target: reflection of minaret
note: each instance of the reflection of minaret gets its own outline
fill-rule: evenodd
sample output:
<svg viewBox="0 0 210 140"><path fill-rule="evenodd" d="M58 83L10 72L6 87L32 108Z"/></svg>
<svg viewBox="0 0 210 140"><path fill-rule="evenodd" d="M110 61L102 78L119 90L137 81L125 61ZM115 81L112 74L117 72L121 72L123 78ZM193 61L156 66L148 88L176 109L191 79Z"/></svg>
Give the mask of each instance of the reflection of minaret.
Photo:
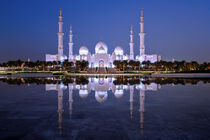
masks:
<svg viewBox="0 0 210 140"><path fill-rule="evenodd" d="M73 41L72 37L73 39L72 29L72 25L70 25L70 29L69 42L69 61L72 61L73 59Z"/></svg>
<svg viewBox="0 0 210 140"><path fill-rule="evenodd" d="M63 106L63 90L62 89L58 89L58 126L60 134L62 131L62 120Z"/></svg>
<svg viewBox="0 0 210 140"><path fill-rule="evenodd" d="M143 8L141 11L141 18L140 16L141 19L140 24L140 28L141 30L139 34L140 38L140 56L145 54L145 42L144 44L145 38L144 25L144 19L143 12Z"/></svg>
<svg viewBox="0 0 210 140"><path fill-rule="evenodd" d="M134 45L133 36L133 26L131 25L130 38L130 60L133 60L134 58L134 53L133 49Z"/></svg>
<svg viewBox="0 0 210 140"><path fill-rule="evenodd" d="M145 95L145 91L144 90L140 90L140 110L139 108L140 114L140 126L141 134L143 134L144 122L144 107Z"/></svg>
<svg viewBox="0 0 210 140"><path fill-rule="evenodd" d="M72 109L73 97L72 93L73 95L72 89L69 85L69 110L70 120L72 117L72 111L73 107Z"/></svg>
<svg viewBox="0 0 210 140"><path fill-rule="evenodd" d="M58 111L57 109L58 115L58 127L60 134L62 131L62 122L63 106L63 89L64 91L67 87L61 83L59 84L46 84L46 91L55 90L59 91L58 92L58 96L57 94L58 98Z"/></svg>
<svg viewBox="0 0 210 140"><path fill-rule="evenodd" d="M130 103L130 114L131 120L133 117L133 103L134 101L133 96L134 90L134 86L130 86L130 101L129 99Z"/></svg>

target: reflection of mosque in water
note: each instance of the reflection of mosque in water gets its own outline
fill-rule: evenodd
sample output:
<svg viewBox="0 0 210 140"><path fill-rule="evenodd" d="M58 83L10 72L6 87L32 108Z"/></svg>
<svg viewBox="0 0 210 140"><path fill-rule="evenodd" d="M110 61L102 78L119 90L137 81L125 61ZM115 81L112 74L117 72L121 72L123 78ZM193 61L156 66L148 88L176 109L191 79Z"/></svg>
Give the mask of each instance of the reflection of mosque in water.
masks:
<svg viewBox="0 0 210 140"><path fill-rule="evenodd" d="M160 89L160 85L155 83L143 84L141 81L140 84L130 85L116 85L112 82L116 79L113 77L89 77L88 82L89 80L88 84L84 85L78 85L74 82L70 84L68 84L69 92L69 108L70 120L72 115L73 94L73 90L79 90L79 96L82 98L86 98L91 91L95 91L95 98L97 102L101 103L105 101L108 97L108 92L110 89L116 98L120 98L124 95L124 90L129 90L130 92L130 100L129 98L130 106L130 114L131 120L133 117L133 113L134 93L134 89L138 90L139 92L139 102L140 122L140 126L141 132L143 132L144 124L144 111L145 91L151 90L154 91ZM59 84L46 84L46 91L53 90L57 90L58 92L58 127L61 132L62 129L62 114L64 110L63 109L63 91L68 87L61 83Z"/></svg>

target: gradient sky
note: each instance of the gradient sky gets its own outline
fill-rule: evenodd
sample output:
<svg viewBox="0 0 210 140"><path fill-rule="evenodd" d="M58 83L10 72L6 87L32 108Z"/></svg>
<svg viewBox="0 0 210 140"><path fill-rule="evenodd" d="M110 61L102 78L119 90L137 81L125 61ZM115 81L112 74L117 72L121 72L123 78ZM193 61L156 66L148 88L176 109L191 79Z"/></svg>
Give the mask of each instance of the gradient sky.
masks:
<svg viewBox="0 0 210 140"><path fill-rule="evenodd" d="M173 60L171 59L191 61L195 60L199 62L210 61L210 0L53 0L0 0L0 7L1 18L0 27L0 62L4 62L10 60L15 60L19 59L26 60L29 58L32 60L45 60L45 53L53 54L57 54L57 42L58 22L59 10L61 7L63 12L64 45L64 53L68 55L68 45L69 27L72 23L73 31L74 53L78 54L78 51L81 45L86 45L91 52L91 53L95 53L94 49L97 42L101 40L107 44L109 53L112 53L115 47L119 45L124 49L125 53L129 53L129 37L131 24L133 24L134 29L135 55L139 54L139 35L138 35L140 28L139 24L140 20L140 9L144 8L146 38L145 38L147 54L156 54L161 55L163 60Z"/></svg>

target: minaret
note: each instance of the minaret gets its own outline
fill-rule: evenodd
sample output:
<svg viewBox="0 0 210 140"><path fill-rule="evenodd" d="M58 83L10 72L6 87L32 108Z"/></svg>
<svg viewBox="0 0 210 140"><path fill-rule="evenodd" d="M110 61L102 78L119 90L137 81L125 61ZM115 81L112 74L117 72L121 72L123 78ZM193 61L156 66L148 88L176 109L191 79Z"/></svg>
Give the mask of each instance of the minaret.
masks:
<svg viewBox="0 0 210 140"><path fill-rule="evenodd" d="M73 38L72 29L72 25L70 25L70 29L69 42L69 61L72 61L73 59Z"/></svg>
<svg viewBox="0 0 210 140"><path fill-rule="evenodd" d="M133 36L133 26L131 25L130 38L130 44L129 42L130 46L130 60L134 60L134 53L133 49L134 45Z"/></svg>
<svg viewBox="0 0 210 140"><path fill-rule="evenodd" d="M63 54L63 36L64 34L62 30L63 21L62 20L63 16L62 18L62 12L60 9L59 23L58 21L59 27L59 32L57 33L58 35L58 58L60 61L60 58Z"/></svg>
<svg viewBox="0 0 210 140"><path fill-rule="evenodd" d="M140 106L139 110L140 114L140 128L141 134L143 134L144 124L144 107L145 95L145 91L140 89Z"/></svg>
<svg viewBox="0 0 210 140"><path fill-rule="evenodd" d="M140 28L141 30L139 34L140 38L140 56L145 54L145 42L144 44L145 37L144 26L144 22L143 9L141 9L141 15L140 20L141 18L140 24Z"/></svg>

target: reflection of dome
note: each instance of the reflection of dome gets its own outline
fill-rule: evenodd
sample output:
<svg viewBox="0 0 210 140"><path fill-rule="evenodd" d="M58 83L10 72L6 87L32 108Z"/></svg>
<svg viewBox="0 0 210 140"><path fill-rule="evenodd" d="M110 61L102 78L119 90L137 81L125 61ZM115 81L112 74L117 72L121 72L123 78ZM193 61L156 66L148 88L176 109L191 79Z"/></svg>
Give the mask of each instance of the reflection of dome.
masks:
<svg viewBox="0 0 210 140"><path fill-rule="evenodd" d="M114 94L116 98L121 98L123 95L123 90L116 90Z"/></svg>
<svg viewBox="0 0 210 140"><path fill-rule="evenodd" d="M89 52L87 47L86 46L82 46L81 48L80 46L79 53L81 55L88 55Z"/></svg>
<svg viewBox="0 0 210 140"><path fill-rule="evenodd" d="M119 46L117 46L114 51L116 55L123 55L123 53L124 53L122 48Z"/></svg>
<svg viewBox="0 0 210 140"><path fill-rule="evenodd" d="M82 98L86 98L88 95L88 90L79 90L79 96Z"/></svg>
<svg viewBox="0 0 210 140"><path fill-rule="evenodd" d="M107 45L101 41L97 43L95 47L95 53L98 54L107 54L107 49L108 51L107 46Z"/></svg>
<svg viewBox="0 0 210 140"><path fill-rule="evenodd" d="M107 98L108 96L107 91L95 91L95 96L96 100L100 103L104 102Z"/></svg>

